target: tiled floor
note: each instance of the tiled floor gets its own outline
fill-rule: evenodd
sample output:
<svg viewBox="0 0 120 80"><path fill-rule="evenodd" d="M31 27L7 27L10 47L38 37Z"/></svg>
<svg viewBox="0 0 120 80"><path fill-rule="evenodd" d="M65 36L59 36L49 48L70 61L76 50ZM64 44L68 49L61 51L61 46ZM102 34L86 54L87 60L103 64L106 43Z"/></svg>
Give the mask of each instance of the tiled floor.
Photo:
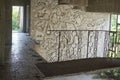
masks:
<svg viewBox="0 0 120 80"><path fill-rule="evenodd" d="M8 70L6 70L7 74L5 76L6 79L4 80L40 80L41 73L40 72L35 65L37 63L44 62L40 56L32 50L32 47L34 43L29 36L26 35L28 34L22 33L13 33L12 40L13 38L12 45L9 55L10 54L7 58L7 63L8 65L6 69Z"/></svg>

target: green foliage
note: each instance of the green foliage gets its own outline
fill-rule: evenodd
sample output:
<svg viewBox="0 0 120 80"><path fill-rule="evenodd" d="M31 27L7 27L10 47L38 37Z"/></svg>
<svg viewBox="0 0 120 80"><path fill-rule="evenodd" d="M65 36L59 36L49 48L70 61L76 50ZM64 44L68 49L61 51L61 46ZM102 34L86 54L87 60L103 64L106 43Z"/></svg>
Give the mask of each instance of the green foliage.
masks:
<svg viewBox="0 0 120 80"><path fill-rule="evenodd" d="M12 25L12 30L19 30L20 28L20 27L16 20L14 19L13 18Z"/></svg>
<svg viewBox="0 0 120 80"><path fill-rule="evenodd" d="M117 23L116 25L117 21L117 15L112 15L111 18L111 31L116 31L116 27Z"/></svg>
<svg viewBox="0 0 120 80"><path fill-rule="evenodd" d="M19 17L18 13L19 15L18 11L19 13L19 8L17 7L13 7L12 20L12 30L19 30L20 28L18 20L18 15Z"/></svg>
<svg viewBox="0 0 120 80"><path fill-rule="evenodd" d="M105 71L98 73L98 78L104 78L105 80L105 78L109 79L120 80L120 68L118 69L116 69Z"/></svg>

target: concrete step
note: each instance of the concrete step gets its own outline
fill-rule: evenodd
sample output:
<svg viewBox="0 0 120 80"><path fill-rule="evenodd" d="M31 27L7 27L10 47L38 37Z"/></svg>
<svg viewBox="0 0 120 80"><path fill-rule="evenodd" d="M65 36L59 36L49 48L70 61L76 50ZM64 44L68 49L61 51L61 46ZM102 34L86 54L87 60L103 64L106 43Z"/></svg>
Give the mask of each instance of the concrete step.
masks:
<svg viewBox="0 0 120 80"><path fill-rule="evenodd" d="M45 77L49 77L61 75L70 74L84 72L94 71L97 70L111 68L120 67L120 58L90 58L86 59L82 59L69 61L58 62L50 63L42 63L36 64L37 66L40 70L45 76Z"/></svg>

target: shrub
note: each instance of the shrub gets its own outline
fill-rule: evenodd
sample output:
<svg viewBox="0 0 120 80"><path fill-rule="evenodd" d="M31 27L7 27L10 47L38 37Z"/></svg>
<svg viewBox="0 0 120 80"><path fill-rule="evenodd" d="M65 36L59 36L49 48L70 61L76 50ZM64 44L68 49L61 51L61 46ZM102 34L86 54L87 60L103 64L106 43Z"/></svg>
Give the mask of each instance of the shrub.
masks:
<svg viewBox="0 0 120 80"><path fill-rule="evenodd" d="M19 30L20 28L19 23L18 19L19 21L19 7L13 7L12 20L12 30Z"/></svg>

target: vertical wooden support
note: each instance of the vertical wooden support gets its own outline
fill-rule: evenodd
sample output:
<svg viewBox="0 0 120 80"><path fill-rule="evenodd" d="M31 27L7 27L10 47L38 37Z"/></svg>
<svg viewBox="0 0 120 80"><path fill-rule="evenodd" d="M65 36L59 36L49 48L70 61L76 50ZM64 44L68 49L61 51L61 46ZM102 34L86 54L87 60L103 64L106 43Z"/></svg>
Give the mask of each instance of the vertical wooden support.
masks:
<svg viewBox="0 0 120 80"><path fill-rule="evenodd" d="M4 53L5 49L4 51L5 47L5 0L0 0L0 65L4 65Z"/></svg>
<svg viewBox="0 0 120 80"><path fill-rule="evenodd" d="M23 27L23 32L26 33L26 5L24 5L24 14L23 15L24 17L23 20L24 18L23 22L24 20Z"/></svg>
<svg viewBox="0 0 120 80"><path fill-rule="evenodd" d="M6 20L5 23L6 21L5 26L6 27L5 31L6 29L5 34L5 43L7 46L12 44L12 9L11 0L6 0L5 5L6 10L5 11L5 16L6 14L5 19Z"/></svg>
<svg viewBox="0 0 120 80"><path fill-rule="evenodd" d="M29 20L30 16L30 12L29 11L30 7L27 6L30 6L30 0L26 0L24 3L23 1L24 5L24 19L23 17L24 21L23 19L24 22L23 27L23 31L24 33L28 33L29 31L29 25L30 27L29 23L30 21Z"/></svg>
<svg viewBox="0 0 120 80"><path fill-rule="evenodd" d="M30 4L31 3L27 4L26 11L26 32L30 34Z"/></svg>

